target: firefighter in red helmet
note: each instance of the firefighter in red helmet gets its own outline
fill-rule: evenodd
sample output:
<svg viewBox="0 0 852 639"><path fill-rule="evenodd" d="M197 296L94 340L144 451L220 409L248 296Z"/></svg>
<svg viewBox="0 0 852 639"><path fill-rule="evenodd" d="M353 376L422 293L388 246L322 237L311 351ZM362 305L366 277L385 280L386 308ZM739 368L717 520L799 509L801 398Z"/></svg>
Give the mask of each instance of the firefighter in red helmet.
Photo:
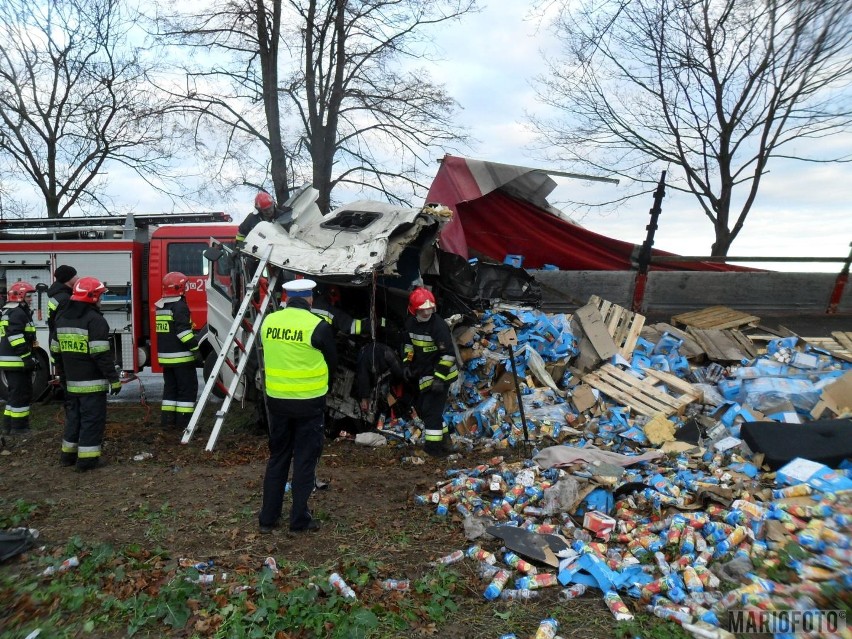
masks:
<svg viewBox="0 0 852 639"><path fill-rule="evenodd" d="M170 272L163 278L163 298L155 303L155 319L157 339L158 361L163 368L164 386L161 414L161 427L166 428L175 428L184 429L189 425L195 406L198 389L196 366L202 363L198 342L194 332L189 308L184 296L188 279L182 272Z"/></svg>
<svg viewBox="0 0 852 639"><path fill-rule="evenodd" d="M93 277L81 277L74 285L68 305L56 319L56 339L58 343L62 369L66 380L66 391L71 399L66 404L66 420L60 462L61 466L76 466L77 471L82 472L94 469L102 465L101 451L106 422L107 394L117 395L121 389L119 374L109 343L109 325L100 310L101 296L108 290L101 281Z"/></svg>
<svg viewBox="0 0 852 639"><path fill-rule="evenodd" d="M436 456L446 455L451 450L449 432L442 418L451 383L458 377L454 347L448 325L436 312L435 298L429 290L421 287L414 290L409 296L408 315L405 322L406 340L404 347L404 372L406 380L415 385L418 391L415 408L424 425L425 444L424 451L428 454Z"/></svg>
<svg viewBox="0 0 852 639"><path fill-rule="evenodd" d="M32 351L36 340L36 330L32 320L32 310L29 306L35 287L27 282L19 281L10 286L7 293L7 300L0 315L0 371L5 373L8 391L8 396L3 416L3 428L6 434L24 434L29 432L30 406L32 399L32 373L39 365Z"/></svg>
<svg viewBox="0 0 852 639"><path fill-rule="evenodd" d="M239 225L235 240L238 248L244 244L246 237L253 228L261 221L273 221L276 211L275 201L271 195L264 191L259 191L255 197L254 204L255 212L248 215L243 222Z"/></svg>

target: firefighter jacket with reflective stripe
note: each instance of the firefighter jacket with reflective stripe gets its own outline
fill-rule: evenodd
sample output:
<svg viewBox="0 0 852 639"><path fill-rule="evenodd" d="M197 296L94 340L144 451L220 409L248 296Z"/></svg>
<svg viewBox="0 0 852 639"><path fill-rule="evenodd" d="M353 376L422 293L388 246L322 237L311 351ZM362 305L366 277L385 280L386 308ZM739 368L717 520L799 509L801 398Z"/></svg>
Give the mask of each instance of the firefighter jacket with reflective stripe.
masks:
<svg viewBox="0 0 852 639"><path fill-rule="evenodd" d="M318 295L314 300L311 310L314 314L320 317L331 325L335 332L344 335L358 335L369 332L369 324L368 320L361 320L353 318L339 307L332 305L330 301L324 297Z"/></svg>
<svg viewBox="0 0 852 639"><path fill-rule="evenodd" d="M32 358L32 347L36 339L36 329L32 321L32 313L27 304L18 302L9 302L4 306L0 315L0 368L24 370L25 361Z"/></svg>
<svg viewBox="0 0 852 639"><path fill-rule="evenodd" d="M98 393L108 391L111 385L120 383L118 372L115 367L114 357L110 351L109 336L109 325L99 310L93 305L84 302L70 301L67 307L57 318L57 335L68 392L74 394Z"/></svg>
<svg viewBox="0 0 852 639"><path fill-rule="evenodd" d="M59 346L56 340L56 319L69 303L73 290L65 284L60 282L54 282L47 291L48 301L47 322L49 333L49 347L54 361L59 361Z"/></svg>
<svg viewBox="0 0 852 639"><path fill-rule="evenodd" d="M273 399L290 400L310 400L323 397L328 393L330 373L336 365L336 351L333 334L330 326L310 311L307 301L301 297L288 300L287 307L268 315L263 321L260 334L264 357L266 394Z"/></svg>
<svg viewBox="0 0 852 639"><path fill-rule="evenodd" d="M195 365L195 355L199 347L193 328L189 308L185 300L182 296L163 298L155 303L155 327L157 338L158 361L161 366Z"/></svg>
<svg viewBox="0 0 852 639"><path fill-rule="evenodd" d="M436 377L449 384L458 377L454 347L449 327L441 317L434 313L427 322L420 322L412 315L407 316L405 324L406 334L406 342L404 346L404 357L405 363L417 378L420 391L429 388Z"/></svg>

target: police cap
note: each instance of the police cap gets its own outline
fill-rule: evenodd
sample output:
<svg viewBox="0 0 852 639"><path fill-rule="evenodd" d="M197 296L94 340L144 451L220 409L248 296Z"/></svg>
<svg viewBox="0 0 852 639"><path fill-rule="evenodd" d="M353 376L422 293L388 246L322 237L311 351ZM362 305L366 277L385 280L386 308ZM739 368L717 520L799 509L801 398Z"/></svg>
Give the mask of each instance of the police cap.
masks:
<svg viewBox="0 0 852 639"><path fill-rule="evenodd" d="M299 297L313 297L313 290L316 286L316 282L309 279L296 279L283 284L283 288L286 293L288 298Z"/></svg>

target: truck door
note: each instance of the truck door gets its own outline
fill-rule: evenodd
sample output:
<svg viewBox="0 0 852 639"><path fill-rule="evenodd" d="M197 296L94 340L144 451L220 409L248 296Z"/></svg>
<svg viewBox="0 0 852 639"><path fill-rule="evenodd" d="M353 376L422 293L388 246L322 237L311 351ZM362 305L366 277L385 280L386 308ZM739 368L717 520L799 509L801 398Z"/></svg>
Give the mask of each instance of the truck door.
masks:
<svg viewBox="0 0 852 639"><path fill-rule="evenodd" d="M204 366L204 375L207 380L234 321L234 309L240 304L240 299L234 296L232 276L234 260L231 246L214 242L213 247L222 251L221 258L209 262L210 268L207 283L207 340L212 349L206 356ZM219 382L228 387L233 379L233 372L228 366L223 366ZM238 361L240 354L236 346L232 344L232 350L229 354L230 361ZM242 400L245 389L242 382L235 391L235 399ZM224 393L214 389L216 396L223 397ZM243 335L238 338L243 341Z"/></svg>

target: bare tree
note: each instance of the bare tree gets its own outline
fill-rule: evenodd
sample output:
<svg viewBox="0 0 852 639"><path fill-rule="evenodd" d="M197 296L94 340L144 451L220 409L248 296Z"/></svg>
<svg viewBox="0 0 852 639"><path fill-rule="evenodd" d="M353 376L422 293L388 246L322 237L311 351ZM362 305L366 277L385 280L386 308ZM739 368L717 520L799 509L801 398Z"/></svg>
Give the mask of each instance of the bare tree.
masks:
<svg viewBox="0 0 852 639"><path fill-rule="evenodd" d="M434 84L424 69L403 72L393 66L404 59L423 58L426 54L423 47L426 29L457 19L475 9L475 0L289 0L290 7L300 16L299 27L303 36L299 41L302 68L291 74L285 90L301 118L305 147L312 161L314 187L320 192L318 206L325 212L331 207L331 191L340 184L364 186L377 190L392 202L407 203L407 198L395 192L400 180L414 187L425 187L420 181L423 168L429 165L427 150L431 147L462 142L465 138L453 121L456 103L441 86Z"/></svg>
<svg viewBox="0 0 852 639"><path fill-rule="evenodd" d="M171 153L166 104L149 90L140 47L133 46L135 23L120 0L53 0L43 3L24 0L6 0L0 4L0 155L19 177L33 183L43 197L48 218L62 217L74 206L87 205L108 209L104 196L105 171L111 163L124 164L144 178L163 179Z"/></svg>
<svg viewBox="0 0 852 639"><path fill-rule="evenodd" d="M188 84L186 96L199 116L195 138L204 148L216 143L220 175L231 182L262 186L268 169L279 202L299 180L310 181L320 193L318 203L322 211L330 210L334 187L345 184L378 190L391 201L405 201L395 190L401 183L414 188L423 186L419 180L430 164L429 149L435 145L459 143L465 139L452 122L457 103L421 69L402 70L404 64L427 58L431 44L425 31L475 10L475 0L232 0L192 14L181 12L159 16L160 36L205 53L186 65ZM264 167L259 167L257 145L266 151ZM260 179L253 177L246 167L264 169Z"/></svg>
<svg viewBox="0 0 852 639"><path fill-rule="evenodd" d="M555 23L566 56L549 64L549 75L539 78L539 99L563 114L553 118L532 120L546 144L562 158L588 169L634 180L635 190L611 205L653 190L662 162L678 168L683 175L669 187L694 194L716 231L711 254L724 257L743 226L773 157L821 162L850 161L850 149L817 157L805 157L795 143L810 139L824 139L849 130L851 121L849 82L852 78L852 14L848 0L599 0L578 6L562 2L547 3L562 6Z"/></svg>
<svg viewBox="0 0 852 639"><path fill-rule="evenodd" d="M183 9L156 15L158 38L190 52L190 57L181 65L187 84L179 96L174 88L161 87L181 99L186 108L196 118L192 136L202 159L213 168L211 177L223 185L224 190L243 185L267 189L266 176L271 176L274 194L279 202L286 200L297 177L291 159L293 152L285 146L282 124L279 79L282 0L229 0L223 3L211 3L199 10L188 12Z"/></svg>

